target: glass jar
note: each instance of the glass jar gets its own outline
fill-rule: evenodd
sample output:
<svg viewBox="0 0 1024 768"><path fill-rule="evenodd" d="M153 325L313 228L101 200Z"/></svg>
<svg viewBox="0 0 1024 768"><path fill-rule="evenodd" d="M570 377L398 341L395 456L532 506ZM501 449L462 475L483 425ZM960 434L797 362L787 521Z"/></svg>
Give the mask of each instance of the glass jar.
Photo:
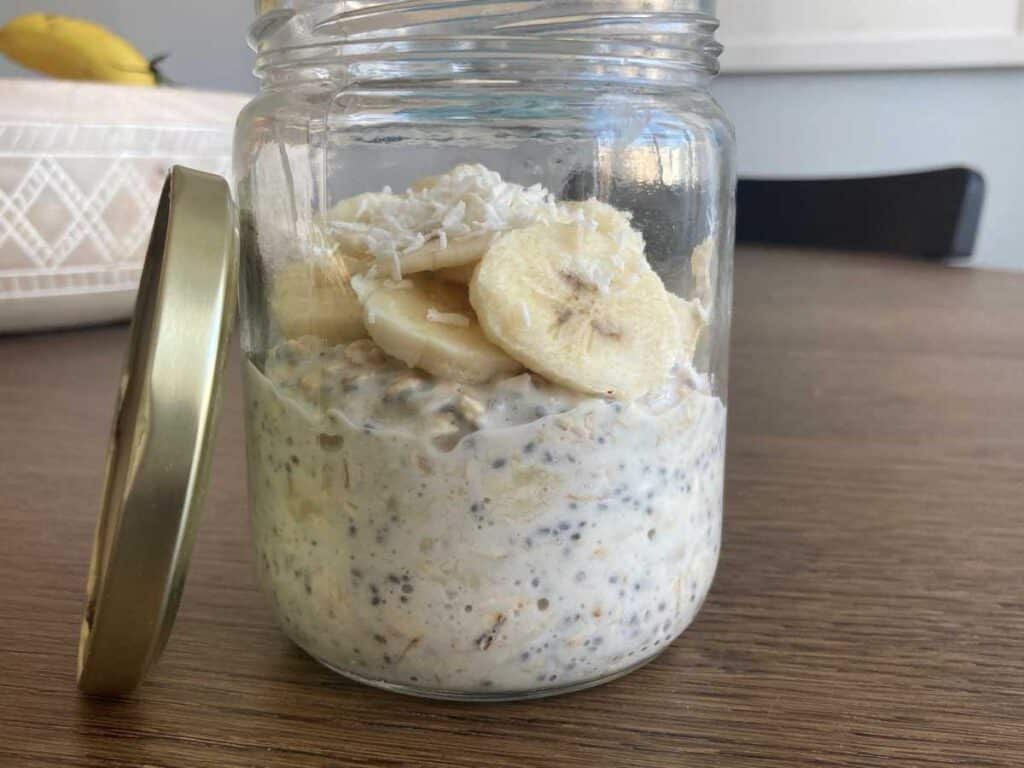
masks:
<svg viewBox="0 0 1024 768"><path fill-rule="evenodd" d="M714 4L708 0L628 0L573 2L367 2L270 4L251 31L263 88L237 122L235 167L241 227L240 296L252 526L260 576L282 628L301 648L342 675L400 692L457 699L527 698L579 689L614 678L652 659L692 622L710 587L718 558L721 528L734 202L734 132L707 88L717 69Z"/></svg>

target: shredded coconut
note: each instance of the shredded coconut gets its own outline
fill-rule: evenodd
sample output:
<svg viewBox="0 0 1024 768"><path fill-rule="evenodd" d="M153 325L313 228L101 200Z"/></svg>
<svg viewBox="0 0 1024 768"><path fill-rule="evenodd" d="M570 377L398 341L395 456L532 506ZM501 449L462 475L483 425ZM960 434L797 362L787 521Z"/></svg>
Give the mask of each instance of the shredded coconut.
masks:
<svg viewBox="0 0 1024 768"><path fill-rule="evenodd" d="M396 249L391 254L391 273L393 281L400 282L403 278L400 257Z"/></svg>
<svg viewBox="0 0 1024 768"><path fill-rule="evenodd" d="M470 319L464 315L457 313L452 313L440 312L432 307L427 309L426 319L430 322L457 327L465 328L470 326Z"/></svg>
<svg viewBox="0 0 1024 768"><path fill-rule="evenodd" d="M485 232L526 226L534 222L563 220L565 216L549 191L537 183L529 188L502 180L499 174L481 165L460 165L435 179L433 184L423 189L407 191L401 195L385 194L368 201L361 200L353 217L340 206L335 209L335 217L328 222L329 229L366 250L381 264L389 266L393 278L401 280L401 262L403 255L423 247L428 238L438 237L444 249L450 239L481 234Z"/></svg>
<svg viewBox="0 0 1024 768"><path fill-rule="evenodd" d="M525 301L520 301L520 308L523 321L525 327L529 328L531 325L531 317L528 306Z"/></svg>
<svg viewBox="0 0 1024 768"><path fill-rule="evenodd" d="M447 250L452 239L467 238L543 223L567 223L576 225L576 253L585 264L587 254L582 253L586 232L602 232L614 238L618 250L611 260L617 272L627 263L631 251L644 249L643 236L629 225L630 215L593 199L581 202L558 202L546 188L537 183L529 187L504 181L498 173L478 164L464 164L432 179L430 184L396 195L386 186L383 193L361 195L339 204L327 222L327 229L349 246L368 253L393 281L402 282L404 256L436 241L441 250ZM612 274L596 274L592 265L581 270L602 293L609 291Z"/></svg>
<svg viewBox="0 0 1024 768"><path fill-rule="evenodd" d="M445 214L441 223L442 230L455 228L464 223L466 212L466 201L460 200L449 210Z"/></svg>
<svg viewBox="0 0 1024 768"><path fill-rule="evenodd" d="M611 289L612 282L617 278L628 282L629 276L629 271L614 270L589 258L587 254L577 251L570 260L570 270L579 280L603 294L608 294Z"/></svg>
<svg viewBox="0 0 1024 768"><path fill-rule="evenodd" d="M365 301L369 296L372 291L372 284L367 276L359 275L354 275L350 281L350 285L357 297L361 301Z"/></svg>

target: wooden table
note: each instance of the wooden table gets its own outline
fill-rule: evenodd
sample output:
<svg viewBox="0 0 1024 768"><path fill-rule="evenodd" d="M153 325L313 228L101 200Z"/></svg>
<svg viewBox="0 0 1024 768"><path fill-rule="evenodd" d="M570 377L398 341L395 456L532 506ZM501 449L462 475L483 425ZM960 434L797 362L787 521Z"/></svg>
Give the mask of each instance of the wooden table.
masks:
<svg viewBox="0 0 1024 768"><path fill-rule="evenodd" d="M623 680L586 693L534 703L476 706L419 701L365 688L332 675L290 645L275 627L255 583L247 532L238 367L231 368L209 502L179 620L162 661L142 689L125 701L87 700L74 688L75 646L108 426L127 329L122 327L0 340L0 766L490 766L928 766L1024 765L1024 276L957 270L864 256L747 252L737 262L725 540L717 581L699 619L659 660Z"/></svg>

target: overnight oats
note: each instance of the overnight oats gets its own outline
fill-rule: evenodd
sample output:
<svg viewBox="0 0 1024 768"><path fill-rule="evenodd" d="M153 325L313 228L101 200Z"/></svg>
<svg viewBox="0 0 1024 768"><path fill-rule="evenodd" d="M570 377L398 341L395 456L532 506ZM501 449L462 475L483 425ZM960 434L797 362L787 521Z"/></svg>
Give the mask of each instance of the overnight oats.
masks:
<svg viewBox="0 0 1024 768"><path fill-rule="evenodd" d="M387 189L342 201L319 220L314 253L273 262L268 279L273 342L245 365L249 473L254 536L261 578L287 635L316 658L348 676L425 695L508 697L556 692L599 682L651 659L692 622L711 585L720 546L726 410L707 374L694 368L694 356L712 312L708 275L715 258L710 239L693 251L694 299L673 295L648 263L644 238L627 213L598 200L561 201L541 186L520 187L481 165L461 165L398 192Z"/></svg>

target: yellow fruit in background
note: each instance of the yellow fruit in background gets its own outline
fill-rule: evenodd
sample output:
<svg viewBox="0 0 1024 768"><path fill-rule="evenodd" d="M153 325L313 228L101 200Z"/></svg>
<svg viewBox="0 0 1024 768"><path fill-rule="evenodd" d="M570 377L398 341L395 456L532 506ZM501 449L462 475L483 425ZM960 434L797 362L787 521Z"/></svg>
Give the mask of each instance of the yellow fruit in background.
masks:
<svg viewBox="0 0 1024 768"><path fill-rule="evenodd" d="M155 85L157 76L150 62L130 44L97 24L77 18L40 13L17 16L0 29L0 52L24 67L59 79L86 80L131 85Z"/></svg>

